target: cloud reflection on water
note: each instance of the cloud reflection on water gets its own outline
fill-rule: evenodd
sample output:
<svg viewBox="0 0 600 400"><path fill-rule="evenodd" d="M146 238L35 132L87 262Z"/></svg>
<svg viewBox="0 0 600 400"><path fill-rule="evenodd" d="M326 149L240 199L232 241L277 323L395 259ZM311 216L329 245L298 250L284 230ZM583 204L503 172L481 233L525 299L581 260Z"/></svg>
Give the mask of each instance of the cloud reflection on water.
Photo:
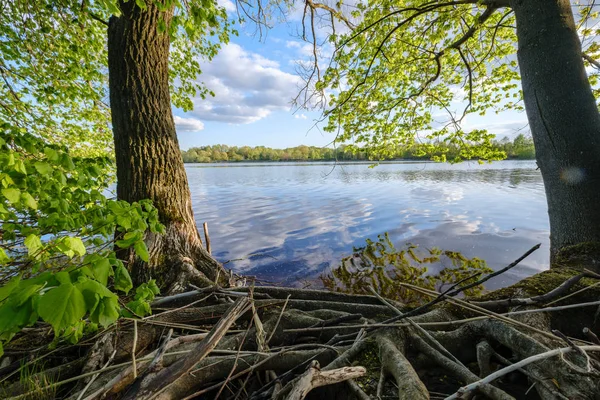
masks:
<svg viewBox="0 0 600 400"><path fill-rule="evenodd" d="M313 277L352 252L352 246L363 246L365 238L373 238L387 231L394 242L400 245L405 242L463 252L465 256L485 258L492 268L502 268L536 243L542 242L544 247L529 258L513 275L503 278L508 282L492 282L492 286L504 284L544 268L547 263L548 235L547 208L540 174L533 162L501 162L490 165L413 163L383 164L372 170L363 164L338 166L331 172L331 164L269 164L187 165L194 209L198 223L208 222L215 256L223 261L245 257L228 265L237 271L288 284L299 284L300 279Z"/></svg>

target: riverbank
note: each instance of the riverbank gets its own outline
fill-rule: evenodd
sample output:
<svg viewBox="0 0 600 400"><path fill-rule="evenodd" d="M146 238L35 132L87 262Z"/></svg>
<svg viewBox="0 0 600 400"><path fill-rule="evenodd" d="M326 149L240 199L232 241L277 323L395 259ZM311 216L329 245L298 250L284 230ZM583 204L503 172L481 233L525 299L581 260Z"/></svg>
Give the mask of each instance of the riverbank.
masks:
<svg viewBox="0 0 600 400"><path fill-rule="evenodd" d="M512 287L477 298L460 299L467 281L446 291L444 295L404 282L404 287L429 299L410 307L374 292L370 295L345 294L333 292L257 286L230 288L211 287L157 299L153 304L154 315L141 319L122 318L118 324L83 340L75 346L58 342L52 351L48 347L52 336L48 327L38 326L20 334L6 347L1 372L3 399L20 400L30 397L92 400L118 396L123 399L158 399L167 400L201 398L248 399L264 398L285 399L321 398L362 400L401 395L409 399L458 398L470 392L480 392L493 399L536 398L591 398L597 395L596 381L587 376L599 374L596 354L600 347L591 307L598 307L600 295L595 276L568 268L543 272ZM484 276L471 284L478 284L517 265L517 260L502 271ZM505 315L512 305L528 304L527 309ZM553 307L539 308L551 301ZM569 353L568 360L559 355Z"/></svg>

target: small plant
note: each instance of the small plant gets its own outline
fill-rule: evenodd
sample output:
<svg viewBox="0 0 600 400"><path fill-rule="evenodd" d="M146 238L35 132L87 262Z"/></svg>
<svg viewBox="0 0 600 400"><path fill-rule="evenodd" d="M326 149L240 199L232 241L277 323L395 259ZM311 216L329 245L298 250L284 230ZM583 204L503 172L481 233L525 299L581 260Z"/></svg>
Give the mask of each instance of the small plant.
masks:
<svg viewBox="0 0 600 400"><path fill-rule="evenodd" d="M112 324L122 315L131 316L128 310L123 311L118 296L128 294L133 285L126 266L116 255L115 247L125 249L132 247L141 260L149 262L149 252L143 238L146 232L163 233L165 228L159 221L158 211L149 200L130 203L106 197L114 176L113 161L107 158L74 157L66 146L52 145L34 134L0 122L0 247L0 357L3 352L3 346L24 328L34 324L40 320L52 326L56 339L76 344L86 332ZM126 306L138 316L149 315L149 304L158 292L155 282L151 281L137 288L133 301Z"/></svg>
<svg viewBox="0 0 600 400"><path fill-rule="evenodd" d="M57 386L53 385L56 383L56 378L50 374L44 373L44 364L32 363L34 364L24 364L20 370L19 381L20 385L25 389L28 394L25 398L27 400L43 400L56 398L57 390ZM0 389L0 394L9 397L9 393L4 392L5 389Z"/></svg>
<svg viewBox="0 0 600 400"><path fill-rule="evenodd" d="M397 250L390 240L388 233L378 236L378 241L367 240L367 246L360 248L355 248L353 255L343 259L340 266L332 270L329 274L321 276L321 280L327 289L339 292L358 294L371 294L370 285L384 297L403 302L408 305L416 306L430 299L401 285L401 283L408 283L431 290L442 290L446 287L460 282L464 285L474 282L483 275L494 271L487 266L485 261L478 258L466 258L460 252L444 251L437 248L427 249L423 251L413 244L408 244L403 250ZM464 291L466 296L475 296L483 292L483 286L479 285ZM443 266L450 262L452 266L443 268L436 274L430 274L428 266L438 265Z"/></svg>

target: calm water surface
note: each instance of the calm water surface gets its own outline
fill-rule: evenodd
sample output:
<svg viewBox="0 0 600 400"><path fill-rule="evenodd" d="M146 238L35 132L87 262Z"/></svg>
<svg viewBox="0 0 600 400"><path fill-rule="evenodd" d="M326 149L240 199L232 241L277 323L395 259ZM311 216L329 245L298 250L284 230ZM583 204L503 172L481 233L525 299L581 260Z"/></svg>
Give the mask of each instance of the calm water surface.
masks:
<svg viewBox="0 0 600 400"><path fill-rule="evenodd" d="M198 223L208 222L214 255L221 261L233 260L226 265L238 272L289 285L301 285L304 280L313 279L328 268L338 266L340 259L351 254L353 246L364 246L366 238L376 239L377 235L388 231L393 242L399 247L408 242L428 247L436 246L446 250L461 251L466 257L483 257L494 270L504 267L536 243L542 243L542 247L513 271L491 282L490 287L505 285L546 268L548 263L549 230L546 201L541 176L533 161L504 161L488 165L469 163L454 165L423 162L382 164L372 170L367 164L283 163L188 164L186 168L192 193L193 207Z"/></svg>

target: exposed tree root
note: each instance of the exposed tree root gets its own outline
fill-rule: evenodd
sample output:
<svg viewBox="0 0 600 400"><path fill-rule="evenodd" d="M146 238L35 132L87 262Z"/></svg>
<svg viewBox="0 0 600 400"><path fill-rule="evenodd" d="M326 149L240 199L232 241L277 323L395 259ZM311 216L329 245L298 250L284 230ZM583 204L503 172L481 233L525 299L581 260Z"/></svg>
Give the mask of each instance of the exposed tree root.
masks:
<svg viewBox="0 0 600 400"><path fill-rule="evenodd" d="M595 341L599 333L594 316L600 297L600 288L582 289L597 282L572 270L551 270L527 279L512 287L471 300L443 297L426 306L417 314L378 296L359 296L321 291L263 287L226 289L213 287L157 300L155 316L137 322L136 370L132 367L133 327L131 320L124 320L85 346L66 346L49 353L41 347L32 357L45 356L40 362L7 369L2 373L4 398L19 399L45 397L94 400L105 399L184 399L188 398L259 399L339 398L344 399L388 398L423 399L457 396L497 399L600 399L600 347ZM23 359L23 351L7 348L5 366ZM548 312L539 312L539 308L549 301L553 303ZM570 323L580 328L563 330Z"/></svg>

